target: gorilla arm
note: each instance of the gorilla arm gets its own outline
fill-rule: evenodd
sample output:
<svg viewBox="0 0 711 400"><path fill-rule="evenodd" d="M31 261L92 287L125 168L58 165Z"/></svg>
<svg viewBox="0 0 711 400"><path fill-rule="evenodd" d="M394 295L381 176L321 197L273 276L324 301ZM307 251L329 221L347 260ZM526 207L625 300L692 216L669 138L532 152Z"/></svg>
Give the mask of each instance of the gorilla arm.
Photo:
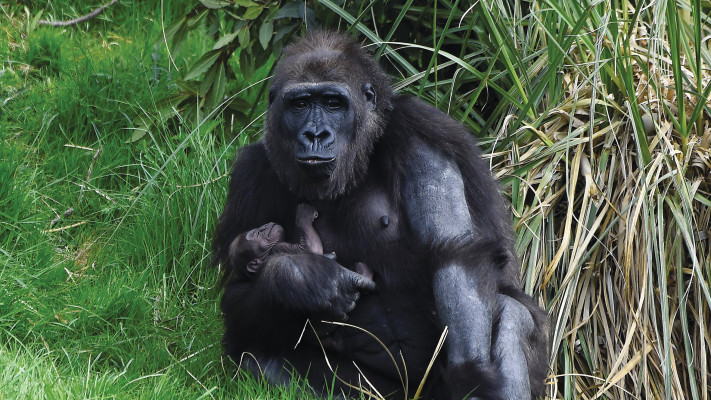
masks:
<svg viewBox="0 0 711 400"><path fill-rule="evenodd" d="M469 393L485 399L513 398L520 399L530 398L526 358L521 348L523 335L533 328L533 324L522 317L520 326L515 325L513 316L520 317L517 313L526 315L528 311L513 300L499 298L496 276L497 264L502 258L499 250L503 245L488 238L487 227L474 227L468 206L462 177L455 161L419 141L415 141L406 162L402 190L404 210L413 234L419 244L432 247L431 262L432 282L437 313L440 323L449 329L446 345L447 379L453 398L461 399ZM507 316L498 315L501 308ZM495 331L497 337L491 338Z"/></svg>
<svg viewBox="0 0 711 400"><path fill-rule="evenodd" d="M307 317L346 320L348 314L355 306L362 290L374 290L375 285L369 278L345 268L327 256L312 254L281 254L269 257L263 264L256 277L250 280L234 279L226 285L225 292L221 306L227 326L225 348L227 353L235 356L247 351L259 354L276 354L295 345Z"/></svg>

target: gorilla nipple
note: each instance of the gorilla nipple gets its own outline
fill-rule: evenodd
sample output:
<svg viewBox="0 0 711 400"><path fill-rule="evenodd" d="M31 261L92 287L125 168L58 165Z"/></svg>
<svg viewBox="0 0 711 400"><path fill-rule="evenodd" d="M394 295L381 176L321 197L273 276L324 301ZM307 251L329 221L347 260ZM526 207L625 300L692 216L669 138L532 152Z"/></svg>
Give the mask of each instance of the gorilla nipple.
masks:
<svg viewBox="0 0 711 400"><path fill-rule="evenodd" d="M387 215L380 217L380 222L383 228L387 228L389 225L389 218Z"/></svg>

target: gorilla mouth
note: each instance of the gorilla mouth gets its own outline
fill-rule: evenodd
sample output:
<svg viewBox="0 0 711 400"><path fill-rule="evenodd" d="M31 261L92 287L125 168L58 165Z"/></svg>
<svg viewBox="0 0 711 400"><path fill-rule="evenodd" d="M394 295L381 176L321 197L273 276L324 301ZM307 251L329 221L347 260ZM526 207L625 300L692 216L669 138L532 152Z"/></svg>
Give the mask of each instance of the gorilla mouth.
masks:
<svg viewBox="0 0 711 400"><path fill-rule="evenodd" d="M310 179L317 181L322 181L328 179L331 175L335 167L335 157L320 157L313 156L309 157L300 157L296 159L300 168Z"/></svg>
<svg viewBox="0 0 711 400"><path fill-rule="evenodd" d="M297 159L298 163L303 165L314 166L331 163L335 160L335 157L326 158L322 157L303 157Z"/></svg>

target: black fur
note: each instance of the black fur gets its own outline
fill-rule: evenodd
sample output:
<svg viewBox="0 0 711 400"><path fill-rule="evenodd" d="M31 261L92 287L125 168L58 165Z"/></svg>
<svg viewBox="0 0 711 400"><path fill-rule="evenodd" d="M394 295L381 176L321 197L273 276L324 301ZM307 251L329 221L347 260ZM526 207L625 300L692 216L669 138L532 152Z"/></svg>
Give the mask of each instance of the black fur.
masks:
<svg viewBox="0 0 711 400"><path fill-rule="evenodd" d="M450 368L445 372L446 382L450 392L450 398L455 399L464 399L470 396L475 396L479 398L491 400L514 400L502 397L500 393L501 389L500 377L494 366L482 360L478 360L465 363L465 364Z"/></svg>
<svg viewBox="0 0 711 400"><path fill-rule="evenodd" d="M408 368L410 396L420 382L443 327L437 306L431 281L439 269L452 265L464 265L466 277L477 283L472 287L492 316L492 338L496 338L501 311L497 296L507 296L530 313L535 328L521 333L520 343L529 372L532 396L544 395L543 380L547 373L548 320L544 312L520 289L518 265L513 249L512 234L506 206L473 138L457 121L417 99L392 93L384 73L356 42L338 33L318 32L286 49L272 84L265 139L241 149L234 164L228 198L217 227L213 248L213 260L225 268L226 284L221 306L225 322L224 351L238 359L244 351L255 355L264 365L290 365L303 375L308 371L310 381L317 392L325 390L318 382L333 382L332 375L324 360L323 352L310 329L294 349L307 319L313 323L339 376L354 385L361 381L354 362L382 394L402 392L398 375L389 357L369 335L352 328L318 324L321 319L343 319L376 335L399 361L401 353ZM279 101L282 90L291 83L334 81L347 86L358 120L349 157L340 155L332 180L311 182L298 172L285 137L276 124L284 104ZM408 218L405 203L419 200L403 197L403 184L419 175L405 167L417 146L432 149L437 160L453 160L461 175L473 231L456 238L436 237L429 243L419 243L416 234L423 222ZM292 231L296 205L307 198L320 213L314 225L323 242L323 253L335 251L338 261L314 254L269 257L254 278L232 273L234 265L228 254L229 245L240 233L273 221ZM450 363L452 348L446 347L431 371L425 393L434 398L460 398L471 392L476 397L491 399L503 398L506 389L500 384L502 376L497 358L473 359L457 365ZM377 108L369 112L359 94L365 83L372 84L377 94ZM373 269L373 281L352 271L358 261ZM467 332L450 331L450 335L467 336ZM348 393L349 389L337 383L336 388Z"/></svg>

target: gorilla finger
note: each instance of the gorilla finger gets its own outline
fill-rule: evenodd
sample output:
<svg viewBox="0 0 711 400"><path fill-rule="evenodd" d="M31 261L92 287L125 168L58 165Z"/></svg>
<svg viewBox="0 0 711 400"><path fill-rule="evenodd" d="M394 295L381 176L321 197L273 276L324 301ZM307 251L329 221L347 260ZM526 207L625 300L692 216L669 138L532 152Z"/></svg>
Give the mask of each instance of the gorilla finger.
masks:
<svg viewBox="0 0 711 400"><path fill-rule="evenodd" d="M372 280L374 276L373 270L369 268L365 263L361 262L356 262L354 266L355 272L356 272Z"/></svg>
<svg viewBox="0 0 711 400"><path fill-rule="evenodd" d="M356 301L358 300L353 300L346 308L346 313L348 313L352 311L356 306Z"/></svg>
<svg viewBox="0 0 711 400"><path fill-rule="evenodd" d="M376 289L376 284L369 278L365 276L355 273L353 273L352 277L354 286L360 290L372 291Z"/></svg>

